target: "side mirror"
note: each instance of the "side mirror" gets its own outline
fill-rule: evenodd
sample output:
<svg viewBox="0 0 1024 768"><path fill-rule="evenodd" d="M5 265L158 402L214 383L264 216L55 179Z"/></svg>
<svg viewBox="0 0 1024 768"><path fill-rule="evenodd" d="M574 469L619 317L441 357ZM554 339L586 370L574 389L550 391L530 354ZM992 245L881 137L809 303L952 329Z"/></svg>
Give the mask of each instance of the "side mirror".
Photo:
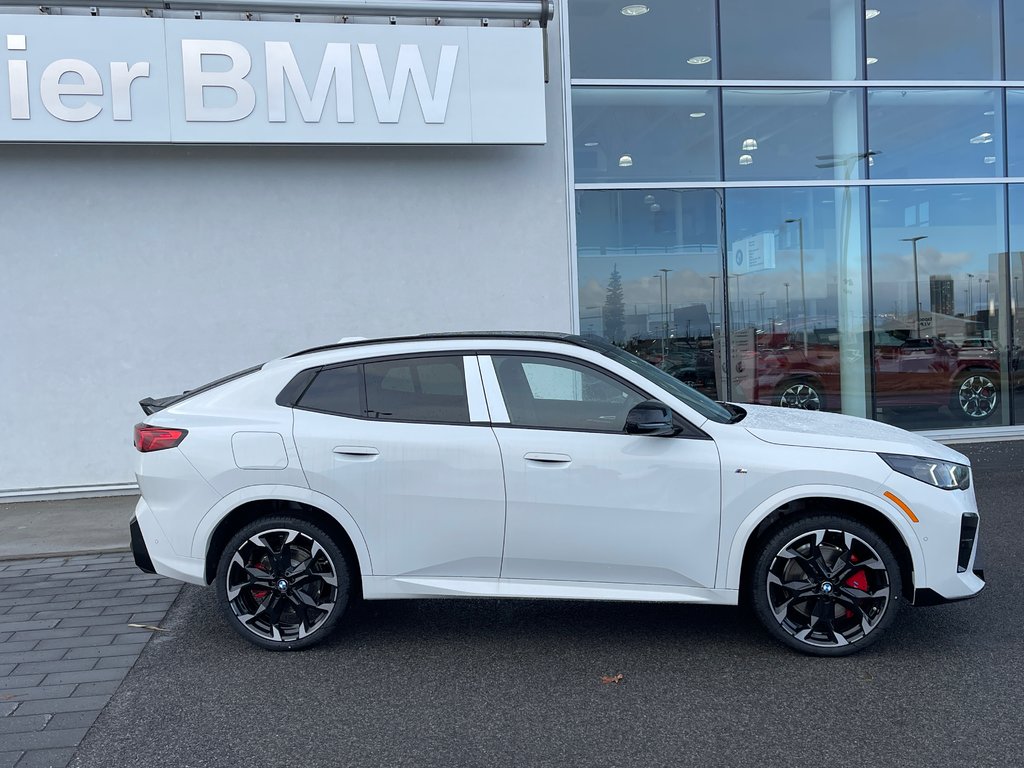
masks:
<svg viewBox="0 0 1024 768"><path fill-rule="evenodd" d="M639 403L628 412L625 423L625 430L629 434L656 436L673 436L679 431L674 425L672 412L666 404L656 400L650 400Z"/></svg>

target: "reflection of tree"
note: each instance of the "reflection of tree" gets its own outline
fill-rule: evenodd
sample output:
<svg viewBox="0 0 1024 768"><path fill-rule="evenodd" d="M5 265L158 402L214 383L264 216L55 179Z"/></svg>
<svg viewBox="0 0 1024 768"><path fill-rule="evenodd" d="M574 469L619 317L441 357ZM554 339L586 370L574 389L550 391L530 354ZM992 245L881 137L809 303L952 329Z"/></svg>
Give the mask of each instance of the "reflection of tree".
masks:
<svg viewBox="0 0 1024 768"><path fill-rule="evenodd" d="M624 299L621 276L616 264L609 278L603 310L603 328L605 337L613 343L621 343L623 339L625 326L624 311Z"/></svg>

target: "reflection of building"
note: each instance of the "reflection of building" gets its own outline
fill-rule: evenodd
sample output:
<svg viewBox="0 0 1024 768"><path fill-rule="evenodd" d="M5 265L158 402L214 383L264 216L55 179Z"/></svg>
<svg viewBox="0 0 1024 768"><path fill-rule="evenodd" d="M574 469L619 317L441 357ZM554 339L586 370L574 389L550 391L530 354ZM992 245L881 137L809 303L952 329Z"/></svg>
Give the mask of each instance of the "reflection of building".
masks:
<svg viewBox="0 0 1024 768"><path fill-rule="evenodd" d="M954 291L954 282L951 275L931 275L929 279L930 303L931 312L951 316L955 314Z"/></svg>
<svg viewBox="0 0 1024 768"><path fill-rule="evenodd" d="M673 319L676 335L688 338L711 335L711 323L708 308L702 304L695 304L690 306L673 309Z"/></svg>

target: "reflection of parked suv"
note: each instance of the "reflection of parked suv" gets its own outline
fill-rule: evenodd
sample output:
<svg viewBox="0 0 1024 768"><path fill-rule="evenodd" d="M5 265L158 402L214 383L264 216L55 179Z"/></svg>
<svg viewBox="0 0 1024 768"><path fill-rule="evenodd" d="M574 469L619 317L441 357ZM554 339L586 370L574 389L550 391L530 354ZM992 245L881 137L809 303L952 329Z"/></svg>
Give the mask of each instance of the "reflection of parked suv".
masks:
<svg viewBox="0 0 1024 768"><path fill-rule="evenodd" d="M997 411L999 394L999 353L988 339L969 339L960 347L945 339L923 338L903 338L891 332L876 332L874 339L874 367L876 399L880 406L890 407L931 405L937 407L948 405L954 414L973 421L984 420ZM861 365L860 360L849 355L844 361L833 334L810 335L806 353L801 339L794 336L777 340L777 347L758 349L754 401L811 410L837 409L841 406L840 364Z"/></svg>

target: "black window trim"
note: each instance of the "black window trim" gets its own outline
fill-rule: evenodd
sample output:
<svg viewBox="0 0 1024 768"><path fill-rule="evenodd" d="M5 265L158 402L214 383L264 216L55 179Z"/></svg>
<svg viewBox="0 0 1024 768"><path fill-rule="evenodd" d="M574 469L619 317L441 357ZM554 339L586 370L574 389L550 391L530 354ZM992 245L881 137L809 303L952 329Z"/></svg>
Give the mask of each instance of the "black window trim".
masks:
<svg viewBox="0 0 1024 768"><path fill-rule="evenodd" d="M385 355L346 361L313 367L299 372L293 377L278 396L278 405L308 412L317 413L338 418L345 418L378 423L396 423L458 426L491 427L490 421L447 421L403 419L369 416L365 372L365 365L396 360L415 360L432 357L461 358L476 356L476 352L471 350L456 350L446 351L432 350L428 352ZM363 415L345 414L304 406L298 404L308 388L321 372L354 366L360 367L360 409ZM311 370L315 372L297 397L290 398L293 402L282 401L282 397L299 377L308 375ZM467 396L467 414L469 405L468 384L465 379L465 364L462 370Z"/></svg>
<svg viewBox="0 0 1024 768"><path fill-rule="evenodd" d="M545 357L577 364L608 376L621 385L648 399L664 402L661 398L656 398L614 372L583 359L551 351L533 351L483 348L479 349L447 350L432 350L424 352L373 356L312 367L298 372L284 387L278 396L277 404L284 407L341 418L348 418L372 422L401 423L501 428L615 435L628 435L625 431L516 425L509 422L496 422L492 420L488 405L488 421L453 422L449 421L428 421L371 417L366 415L367 403L365 375L361 375L360 407L364 415L341 414L297 405L314 379L321 371L392 360L415 359L430 357L470 357L491 356ZM680 430L672 439L689 439L712 440L711 436L696 426L670 406L674 419L674 423ZM315 372L298 395L289 402L282 397L300 376L308 375L311 370Z"/></svg>

